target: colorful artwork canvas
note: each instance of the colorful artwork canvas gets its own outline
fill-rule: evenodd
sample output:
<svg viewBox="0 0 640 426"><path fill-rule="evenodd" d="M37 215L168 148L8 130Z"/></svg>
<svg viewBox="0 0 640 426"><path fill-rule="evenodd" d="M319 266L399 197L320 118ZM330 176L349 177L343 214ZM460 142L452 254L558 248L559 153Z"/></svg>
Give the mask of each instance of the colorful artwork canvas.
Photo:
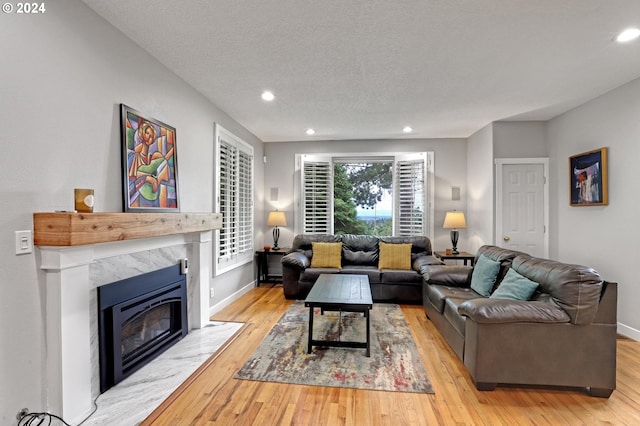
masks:
<svg viewBox="0 0 640 426"><path fill-rule="evenodd" d="M177 169L176 132L175 128L149 117L145 117L137 111L121 103L123 181L124 211L129 212L179 212L178 173Z"/></svg>
<svg viewBox="0 0 640 426"><path fill-rule="evenodd" d="M607 148L599 149L575 155L569 158L570 200L570 206L584 206L607 205L608 201L607 170Z"/></svg>

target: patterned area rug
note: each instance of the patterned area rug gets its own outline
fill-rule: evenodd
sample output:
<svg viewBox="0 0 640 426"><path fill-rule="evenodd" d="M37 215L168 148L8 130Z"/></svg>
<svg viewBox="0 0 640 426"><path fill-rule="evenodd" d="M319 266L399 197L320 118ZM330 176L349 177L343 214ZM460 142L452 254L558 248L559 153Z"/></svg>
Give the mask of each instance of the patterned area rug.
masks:
<svg viewBox="0 0 640 426"><path fill-rule="evenodd" d="M322 386L421 393L434 393L431 384L400 307L394 304L375 304L371 313L371 356L366 358L365 349L353 348L320 347L314 346L311 354L307 354L309 308L304 307L304 301L295 301L265 338L254 354L238 372L234 378L250 380ZM317 308L314 318L314 339L337 340L339 335L342 341L366 341L366 320L362 313L326 312L322 316Z"/></svg>

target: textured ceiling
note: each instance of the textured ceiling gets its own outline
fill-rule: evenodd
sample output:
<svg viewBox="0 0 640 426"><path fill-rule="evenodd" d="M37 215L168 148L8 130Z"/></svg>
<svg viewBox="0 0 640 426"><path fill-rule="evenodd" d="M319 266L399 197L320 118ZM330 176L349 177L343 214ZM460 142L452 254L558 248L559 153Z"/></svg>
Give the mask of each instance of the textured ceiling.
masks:
<svg viewBox="0 0 640 426"><path fill-rule="evenodd" d="M546 120L640 76L640 39L623 45L612 40L621 29L640 25L640 0L187 0L82 0L94 10L263 141L467 137L494 120ZM277 99L270 104L259 99L262 90L273 90ZM317 131L313 137L305 136L304 129L311 127ZM401 130L407 124L415 130L407 136Z"/></svg>

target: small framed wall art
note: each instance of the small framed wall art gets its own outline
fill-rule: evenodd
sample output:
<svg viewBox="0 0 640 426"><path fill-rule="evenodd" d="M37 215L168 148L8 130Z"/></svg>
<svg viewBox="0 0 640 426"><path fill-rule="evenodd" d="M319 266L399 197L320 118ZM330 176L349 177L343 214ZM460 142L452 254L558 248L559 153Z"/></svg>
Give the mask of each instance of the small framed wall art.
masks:
<svg viewBox="0 0 640 426"><path fill-rule="evenodd" d="M607 158L607 147L594 150L569 157L570 202L570 206L589 206L608 205Z"/></svg>
<svg viewBox="0 0 640 426"><path fill-rule="evenodd" d="M121 132L123 181L124 185L123 191L124 207L125 212L179 212L178 174L176 144L176 132L175 128L152 118L144 116L139 112L121 103Z"/></svg>

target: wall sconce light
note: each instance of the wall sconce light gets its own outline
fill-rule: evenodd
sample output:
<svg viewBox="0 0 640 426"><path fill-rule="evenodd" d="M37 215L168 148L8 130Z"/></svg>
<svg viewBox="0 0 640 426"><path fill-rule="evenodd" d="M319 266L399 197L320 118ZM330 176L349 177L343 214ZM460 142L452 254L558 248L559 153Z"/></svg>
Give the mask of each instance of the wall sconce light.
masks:
<svg viewBox="0 0 640 426"><path fill-rule="evenodd" d="M275 210L277 211L271 211L268 216L267 225L268 226L274 227L273 232L273 239L274 241L273 250L279 250L278 243L279 236L280 234L279 227L286 226L286 218L284 212Z"/></svg>

